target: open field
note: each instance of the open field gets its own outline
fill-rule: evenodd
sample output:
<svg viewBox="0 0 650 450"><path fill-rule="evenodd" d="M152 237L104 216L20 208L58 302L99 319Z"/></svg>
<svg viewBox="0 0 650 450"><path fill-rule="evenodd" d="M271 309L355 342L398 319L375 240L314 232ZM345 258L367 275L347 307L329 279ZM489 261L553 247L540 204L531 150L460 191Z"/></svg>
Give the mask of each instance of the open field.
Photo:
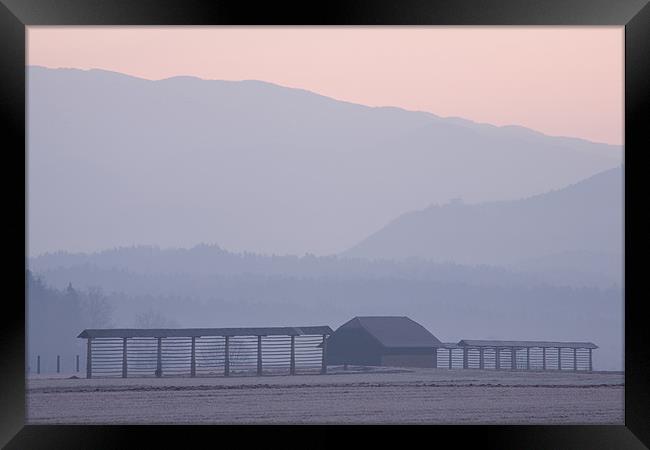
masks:
<svg viewBox="0 0 650 450"><path fill-rule="evenodd" d="M624 416L624 375L619 372L574 373L570 372L518 372L485 370L409 369L342 370L334 367L328 375L265 376L261 377L82 379L29 377L27 391L27 423L32 424L172 424L179 423L218 424L251 423L331 423L510 424L622 424Z"/></svg>

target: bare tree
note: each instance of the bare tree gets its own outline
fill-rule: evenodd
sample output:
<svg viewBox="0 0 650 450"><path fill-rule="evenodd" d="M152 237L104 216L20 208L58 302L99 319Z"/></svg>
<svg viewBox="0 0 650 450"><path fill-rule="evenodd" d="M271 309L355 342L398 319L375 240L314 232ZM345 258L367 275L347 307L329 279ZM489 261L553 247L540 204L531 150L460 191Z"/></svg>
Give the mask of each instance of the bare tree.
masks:
<svg viewBox="0 0 650 450"><path fill-rule="evenodd" d="M103 293L101 287L89 287L87 291L81 295L81 303L83 320L87 327L92 328L109 328L113 325L112 318L114 310L114 305L110 303L108 299Z"/></svg>

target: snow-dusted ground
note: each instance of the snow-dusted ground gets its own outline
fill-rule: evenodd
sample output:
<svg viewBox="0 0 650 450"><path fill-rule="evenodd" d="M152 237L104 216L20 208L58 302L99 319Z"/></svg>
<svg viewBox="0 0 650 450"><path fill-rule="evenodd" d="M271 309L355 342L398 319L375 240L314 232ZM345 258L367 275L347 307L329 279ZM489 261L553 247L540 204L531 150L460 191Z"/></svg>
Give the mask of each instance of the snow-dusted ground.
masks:
<svg viewBox="0 0 650 450"><path fill-rule="evenodd" d="M348 372L333 367L327 375L266 376L258 377L84 379L33 377L28 378L27 403L27 423L32 424L58 423L113 424L234 423L415 423L592 424L623 424L624 374L609 372L578 373L568 372L519 372L483 370L413 369L366 369L350 367Z"/></svg>

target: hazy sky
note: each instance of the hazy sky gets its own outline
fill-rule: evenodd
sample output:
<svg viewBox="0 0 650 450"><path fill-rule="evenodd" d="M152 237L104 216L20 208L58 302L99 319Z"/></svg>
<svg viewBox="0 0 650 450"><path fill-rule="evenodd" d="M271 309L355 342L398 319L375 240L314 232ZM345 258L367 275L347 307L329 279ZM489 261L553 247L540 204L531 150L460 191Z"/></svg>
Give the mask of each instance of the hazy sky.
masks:
<svg viewBox="0 0 650 450"><path fill-rule="evenodd" d="M428 111L444 117L455 116L498 125L521 125L552 135L570 136L614 144L623 144L624 78L624 27L161 27L28 27L28 64L50 67L100 68L151 79L190 74L201 78L232 80L257 79L313 91L338 99L373 106L397 106L412 110Z"/></svg>

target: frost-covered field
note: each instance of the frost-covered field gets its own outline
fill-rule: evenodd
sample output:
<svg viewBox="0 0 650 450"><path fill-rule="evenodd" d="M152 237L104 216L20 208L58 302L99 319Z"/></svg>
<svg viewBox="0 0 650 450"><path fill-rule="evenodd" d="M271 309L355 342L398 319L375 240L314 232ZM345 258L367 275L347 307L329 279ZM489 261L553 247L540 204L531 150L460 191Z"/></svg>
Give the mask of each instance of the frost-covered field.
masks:
<svg viewBox="0 0 650 450"><path fill-rule="evenodd" d="M285 376L209 378L54 379L44 377L28 379L27 404L27 421L31 424L60 423L106 424L243 423L346 423L557 424L623 424L624 374L608 372L581 373L531 372L432 369L351 371L345 372L335 369L330 374Z"/></svg>

